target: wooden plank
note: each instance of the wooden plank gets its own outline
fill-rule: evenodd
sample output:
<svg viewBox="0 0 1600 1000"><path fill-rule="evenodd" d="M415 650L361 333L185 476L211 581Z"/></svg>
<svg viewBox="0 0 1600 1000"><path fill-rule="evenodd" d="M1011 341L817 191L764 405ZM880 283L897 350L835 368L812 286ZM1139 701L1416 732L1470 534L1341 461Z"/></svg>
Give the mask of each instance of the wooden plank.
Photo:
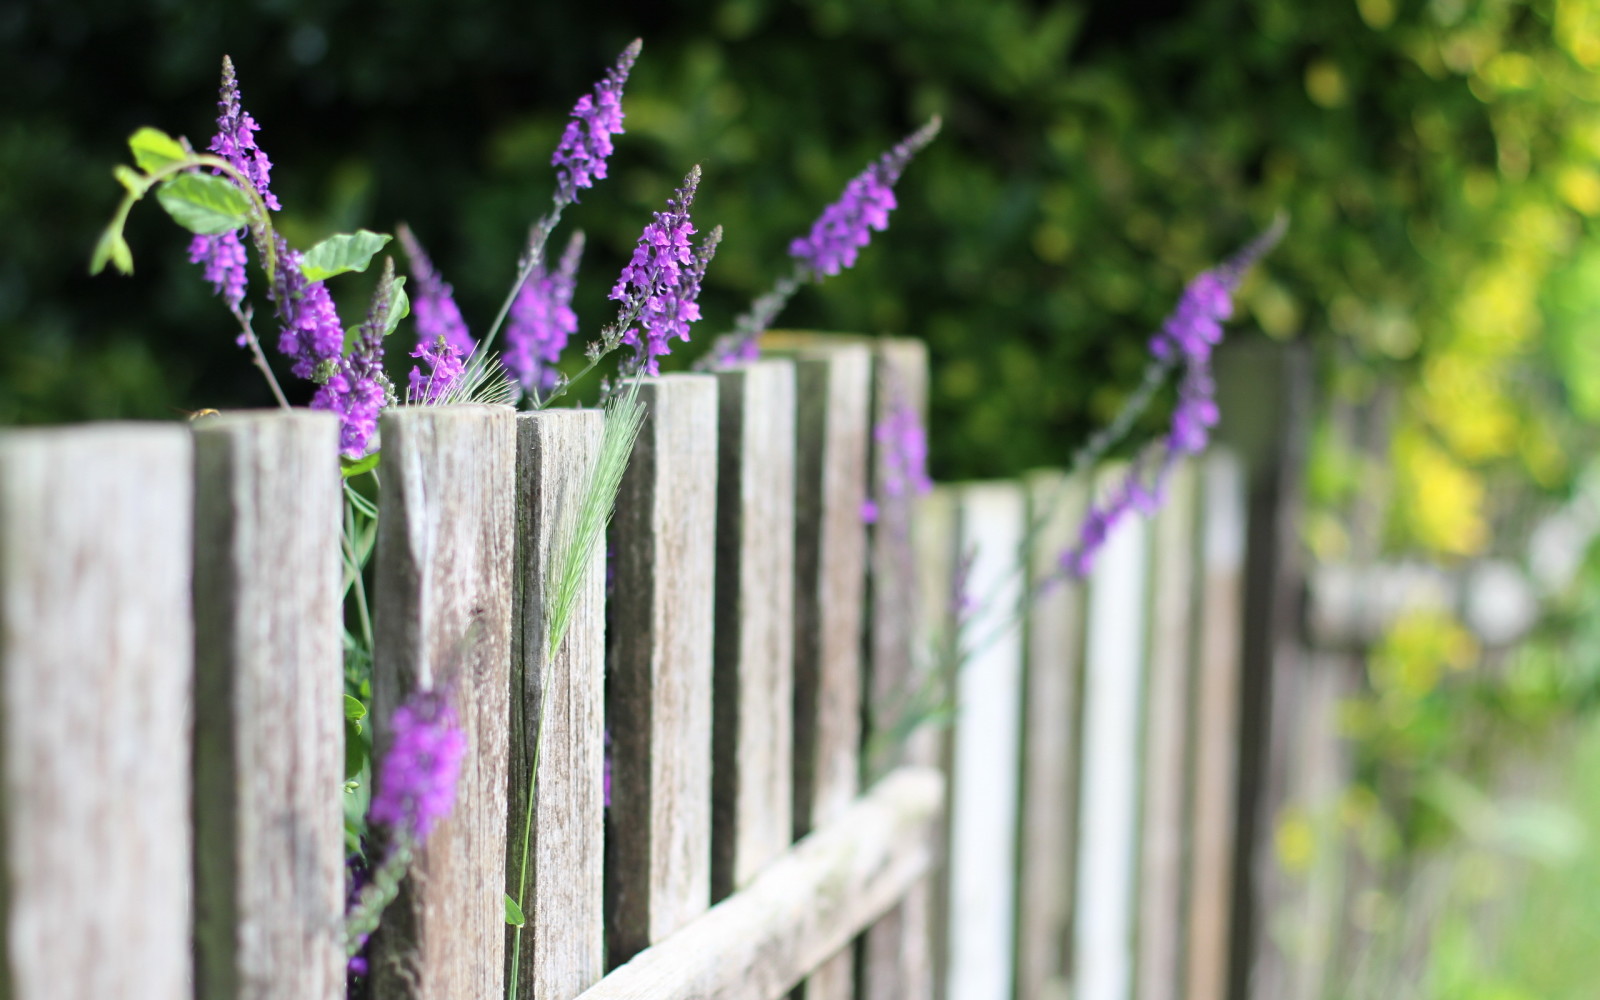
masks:
<svg viewBox="0 0 1600 1000"><path fill-rule="evenodd" d="M191 974L190 691L192 680L191 553L192 456L188 429L176 426L101 425L88 428L0 433L0 784L0 847L4 863L0 915L6 945L0 963L0 995L17 1000L160 1000L189 995Z"/></svg>
<svg viewBox="0 0 1600 1000"><path fill-rule="evenodd" d="M1240 666L1245 538L1245 485L1242 464L1228 452L1212 452L1201 465L1199 633L1194 705L1192 826L1193 838L1185 975L1187 1000L1224 1000L1228 995L1230 930L1235 874L1233 869L1239 740Z"/></svg>
<svg viewBox="0 0 1600 1000"><path fill-rule="evenodd" d="M921 503L913 523L913 538L919 566L917 601L931 674L927 702L946 712L953 702L957 649L958 585L964 586L964 573L957 551L959 489L951 486L937 486ZM948 996L946 981L950 903L949 856L948 842L949 822L948 814L941 818L936 863L928 878L928 922L931 927L929 944L934 997L939 1000ZM920 729L908 741L907 754L914 759L933 759L946 775L950 770L951 738L946 718Z"/></svg>
<svg viewBox="0 0 1600 1000"><path fill-rule="evenodd" d="M766 360L718 374L719 409L713 731L712 898L718 901L742 886L789 847L792 835L795 476L796 377L792 362Z"/></svg>
<svg viewBox="0 0 1600 1000"><path fill-rule="evenodd" d="M892 773L830 822L807 837L743 889L656 946L642 952L582 996L581 1000L778 1000L819 963L845 946L861 929L892 906L910 886L923 877L932 863L944 780L936 769L907 767Z"/></svg>
<svg viewBox="0 0 1600 1000"><path fill-rule="evenodd" d="M1025 498L1019 483L985 483L964 487L960 495L959 548L972 559L965 593L973 611L964 637L967 656L956 677L951 775L949 924L947 932L947 996L964 1000L1003 1000L1013 993L1015 889L1021 726L1022 630L1018 612L1024 598L1024 569L1019 560L1024 534Z"/></svg>
<svg viewBox="0 0 1600 1000"><path fill-rule="evenodd" d="M345 900L342 789L344 754L342 711L341 499L337 421L331 413L276 412L205 419L195 425L195 697L194 808L195 816L196 994L210 998L335 1000L345 994L345 955L341 924Z"/></svg>
<svg viewBox="0 0 1600 1000"><path fill-rule="evenodd" d="M873 343L873 456L869 464L876 518L869 527L868 623L863 777L869 781L891 766L907 763L938 764L934 742L923 736L910 740L928 663L922 643L915 519L922 500L908 484L891 493L890 443L880 439L879 429L892 427L894 418L908 412L925 428L928 368L926 344L911 338L885 338ZM931 939L931 883L925 880L912 887L902 902L866 931L859 946L860 994L863 1000L931 1000L933 989Z"/></svg>
<svg viewBox="0 0 1600 1000"><path fill-rule="evenodd" d="M845 344L796 352L797 413L795 590L793 827L796 838L835 817L850 805L858 790L861 729L863 611L865 596L866 535L862 509L867 496L867 457L871 367L870 351L862 344ZM804 988L810 1000L835 1000L853 995L854 955L848 950L817 969Z"/></svg>
<svg viewBox="0 0 1600 1000"><path fill-rule="evenodd" d="M506 407L462 406L392 408L379 419L384 451L375 588L374 732L380 760L389 743L388 721L398 705L418 687L444 692L456 707L468 745L453 810L421 850L398 899L390 907L373 941L373 995L458 1000L500 996L503 991L506 805L516 437L513 411Z"/></svg>
<svg viewBox="0 0 1600 1000"><path fill-rule="evenodd" d="M1139 772L1139 703L1144 661L1148 526L1137 516L1125 518L1112 532L1090 576L1084 688L1084 726L1072 978L1076 1000L1130 1000L1132 990ZM1113 488L1124 470L1112 467L1099 476L1098 488L1101 495Z"/></svg>
<svg viewBox="0 0 1600 1000"><path fill-rule="evenodd" d="M1149 649L1144 705L1143 802L1141 826L1136 993L1140 1000L1180 1000L1182 993L1182 964L1187 843L1186 796L1189 785L1188 764L1192 650L1197 622L1194 612L1196 560L1196 481L1194 465L1186 462L1174 468L1163 504L1153 522L1150 576Z"/></svg>
<svg viewBox="0 0 1600 1000"><path fill-rule="evenodd" d="M517 416L516 605L513 610L506 887L514 899L521 899L526 920L516 960L518 999L570 1000L604 975L604 672L605 558L603 542L595 547L578 590L561 645L553 658L548 655L547 603L564 558L563 538L569 537L599 454L603 417L599 410L551 410ZM529 774L536 754L539 763L530 825L528 804ZM507 927L508 970L511 964L512 932Z"/></svg>
<svg viewBox="0 0 1600 1000"><path fill-rule="evenodd" d="M1036 592L1027 614L1019 854L1017 869L1017 999L1024 1000L1063 997L1067 991L1075 858L1084 623L1084 589L1080 583L1059 580L1060 554L1073 546L1088 503L1087 480L1070 480L1060 472L1039 472L1026 478L1030 523L1039 525L1031 542L1029 579Z"/></svg>
<svg viewBox="0 0 1600 1000"><path fill-rule="evenodd" d="M613 762L612 802L607 827L607 899L610 964L616 965L687 924L709 907L710 883L713 586L717 460L717 381L711 375L671 375L645 381L639 392L648 414L620 492L615 522L614 659L607 687Z"/></svg>

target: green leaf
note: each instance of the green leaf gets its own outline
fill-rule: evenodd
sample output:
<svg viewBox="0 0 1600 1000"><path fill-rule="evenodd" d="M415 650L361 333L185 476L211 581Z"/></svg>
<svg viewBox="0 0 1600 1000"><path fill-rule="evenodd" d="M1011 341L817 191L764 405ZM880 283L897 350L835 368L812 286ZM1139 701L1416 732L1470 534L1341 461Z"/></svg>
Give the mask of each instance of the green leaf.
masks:
<svg viewBox="0 0 1600 1000"><path fill-rule="evenodd" d="M383 336L387 337L396 330L400 322L410 314L409 298L404 289L405 277L396 277L391 287L391 300L389 313L384 326Z"/></svg>
<svg viewBox="0 0 1600 1000"><path fill-rule="evenodd" d="M321 281L341 273L365 271L372 259L392 238L388 235L359 230L353 234L337 234L322 241L306 252L300 268L308 281Z"/></svg>
<svg viewBox="0 0 1600 1000"><path fill-rule="evenodd" d="M148 189L151 182L132 168L125 165L119 164L113 168L114 177L135 197L142 197Z"/></svg>
<svg viewBox="0 0 1600 1000"><path fill-rule="evenodd" d="M136 164L148 174L164 167L190 159L190 155L177 140L157 129L150 127L142 127L129 138L128 143Z"/></svg>
<svg viewBox="0 0 1600 1000"><path fill-rule="evenodd" d="M367 714L367 708L361 701L347 694L344 698L345 704L345 719L360 722Z"/></svg>
<svg viewBox="0 0 1600 1000"><path fill-rule="evenodd" d="M206 174L184 173L165 181L157 191L158 200L178 224L196 234L215 235L239 229L248 223L250 204L248 196L231 182L223 178Z"/></svg>
<svg viewBox="0 0 1600 1000"><path fill-rule="evenodd" d="M341 468L343 476L348 479L362 474L376 468L379 463L380 453L375 452L359 460L352 460L341 458Z"/></svg>
<svg viewBox="0 0 1600 1000"><path fill-rule="evenodd" d="M119 224L115 222L106 229L97 243L91 259L90 275L99 274L109 261L121 274L133 274L133 262L130 248L123 235Z"/></svg>
<svg viewBox="0 0 1600 1000"><path fill-rule="evenodd" d="M526 919L519 905L509 894L504 894L506 924L516 927L521 927L525 925Z"/></svg>
<svg viewBox="0 0 1600 1000"><path fill-rule="evenodd" d="M367 758L367 746L357 723L347 719L345 723L345 777L347 781L358 777Z"/></svg>

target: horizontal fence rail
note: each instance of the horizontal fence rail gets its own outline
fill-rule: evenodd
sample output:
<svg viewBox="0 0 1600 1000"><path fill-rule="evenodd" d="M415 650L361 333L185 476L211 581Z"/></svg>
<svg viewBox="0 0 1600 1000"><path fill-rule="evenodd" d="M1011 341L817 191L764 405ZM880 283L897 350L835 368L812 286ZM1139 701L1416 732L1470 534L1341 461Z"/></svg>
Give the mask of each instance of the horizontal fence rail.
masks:
<svg viewBox="0 0 1600 1000"><path fill-rule="evenodd" d="M1070 480L1060 473L923 490L905 478L896 427L926 409L927 352L915 341L784 335L765 359L723 373L647 378L639 391L646 414L606 543L591 554L560 646L550 655L547 618L554 565L598 459L605 419L598 410L518 414L502 406L403 407L384 413L375 565L372 729L379 759L393 740L394 710L419 687L448 694L469 743L453 810L428 840L369 947L372 997L494 1000L516 973L517 1000L779 998L798 988L811 1000L1220 1000L1227 992L1235 887L1245 487L1240 463L1220 453L1182 467L1158 518L1119 526L1087 581L1062 580L1058 567L1091 500L1120 470ZM0 433L0 930L0 995L25 1000L226 998L331 1000L344 994L343 592L355 583L344 550L335 421L323 414L273 412L200 419L191 427L121 425ZM524 927L506 924L505 893L522 900Z"/></svg>

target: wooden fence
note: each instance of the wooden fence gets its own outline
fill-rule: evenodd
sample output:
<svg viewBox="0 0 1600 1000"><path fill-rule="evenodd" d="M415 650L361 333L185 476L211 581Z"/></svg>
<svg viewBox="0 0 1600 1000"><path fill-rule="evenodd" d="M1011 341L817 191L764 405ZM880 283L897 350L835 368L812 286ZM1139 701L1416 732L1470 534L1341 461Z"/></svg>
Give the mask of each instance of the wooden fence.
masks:
<svg viewBox="0 0 1600 1000"><path fill-rule="evenodd" d="M544 664L543 588L557 526L598 454L601 415L468 406L400 409L384 414L381 508L375 571L374 721L380 755L393 708L420 684L450 691L470 741L455 810L429 842L373 944L374 997L491 1000L504 994L508 951L501 892L514 884L539 703L549 699L536 802L519 993L544 1000L780 998L799 986L811 1000L1047 1000L1219 1000L1228 994L1235 879L1245 487L1239 463L1223 453L1182 469L1161 515L1116 532L1088 586L1057 585L1013 611L1070 540L1092 485L1044 472L1019 481L942 487L918 501L893 497L877 426L894 406L924 407L927 361L918 343L791 337L776 358L723 374L661 376L641 390L649 414L622 489L610 540L612 585L597 555L555 664ZM5 940L0 996L28 1000L183 997L326 1000L344 995L340 503L333 418L300 412L223 416L185 426L120 424L0 433L0 920ZM970 656L951 682L956 708L949 725L910 726L939 639L963 594ZM604 802L607 730L613 771L609 809Z"/></svg>

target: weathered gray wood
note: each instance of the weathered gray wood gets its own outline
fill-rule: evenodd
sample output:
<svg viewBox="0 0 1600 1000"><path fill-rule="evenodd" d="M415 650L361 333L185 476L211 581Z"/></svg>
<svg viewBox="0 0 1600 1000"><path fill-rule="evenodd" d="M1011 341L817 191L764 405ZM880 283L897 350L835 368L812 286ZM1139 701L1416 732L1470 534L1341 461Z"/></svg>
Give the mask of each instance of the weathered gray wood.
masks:
<svg viewBox="0 0 1600 1000"><path fill-rule="evenodd" d="M1084 728L1073 951L1072 995L1079 1000L1128 1000L1132 995L1136 891L1139 731L1139 700L1144 666L1148 525L1139 517L1128 517L1113 529L1093 568L1089 582L1084 695ZM1097 479L1100 496L1114 488L1124 469L1106 468Z"/></svg>
<svg viewBox="0 0 1600 1000"><path fill-rule="evenodd" d="M1018 484L996 482L965 486L960 492L959 551L971 557L965 596L972 609L963 644L967 654L956 677L949 819L950 896L947 947L947 991L952 1000L1010 1000L1013 988L1015 889L1021 725L1022 629L1018 612L1024 597L1025 568L1021 563L1025 510L1023 491Z"/></svg>
<svg viewBox="0 0 1600 1000"><path fill-rule="evenodd" d="M550 658L547 608L574 524L599 455L603 418L599 410L551 410L517 416L516 602L513 610L506 891L521 902L526 919L516 965L518 1000L570 1000L604 975L603 850L604 796L604 655L605 556L603 538L588 561L560 647ZM536 752L539 760L530 827L528 806L529 778ZM513 933L507 928L508 968Z"/></svg>
<svg viewBox="0 0 1600 1000"><path fill-rule="evenodd" d="M1187 845L1185 798L1189 783L1188 763L1192 651L1197 623L1194 613L1196 487L1194 466L1186 462L1173 469L1166 498L1151 528L1149 648L1144 704L1143 803L1141 824L1136 992L1140 1000L1179 1000L1182 994L1183 911Z"/></svg>
<svg viewBox="0 0 1600 1000"><path fill-rule="evenodd" d="M1080 583L1063 581L1059 574L1061 554L1073 546L1088 502L1087 480L1068 480L1063 473L1039 472L1026 478L1030 523L1038 526L1030 547L1030 579L1035 595L1027 612L1021 810L1018 868L1017 967L1017 1000L1040 1000L1064 996L1068 986L1075 851L1084 624L1084 589Z"/></svg>
<svg viewBox="0 0 1600 1000"><path fill-rule="evenodd" d="M341 503L337 420L331 413L276 412L205 419L194 426L195 538L194 550L195 678L194 762L196 995L217 1000L332 1000L344 996L344 841L341 802L344 753L342 706Z"/></svg>
<svg viewBox="0 0 1600 1000"><path fill-rule="evenodd" d="M861 728L863 610L865 597L866 534L862 508L866 500L871 358L864 344L843 344L797 351L797 414L794 707L794 832L797 837L832 819L850 804L858 790ZM845 952L817 969L804 988L810 1000L835 1000L853 993L853 953Z"/></svg>
<svg viewBox="0 0 1600 1000"><path fill-rule="evenodd" d="M374 996L461 1000L500 996L503 990L505 846L515 468L515 415L509 408L465 405L389 409L380 419L384 453L375 590L374 732L380 757L388 749L390 716L406 696L419 687L444 692L457 709L468 744L453 812L433 833L374 939L372 968Z"/></svg>
<svg viewBox="0 0 1600 1000"><path fill-rule="evenodd" d="M717 477L717 381L710 375L671 375L646 381L639 392L648 414L620 492L614 526L615 582L613 597L615 640L608 702L613 764L612 802L607 831L607 883L610 962L614 965L681 928L709 907L710 885L713 576Z"/></svg>
<svg viewBox="0 0 1600 1000"><path fill-rule="evenodd" d="M717 901L739 888L788 848L792 838L794 588L795 432L795 370L789 361L762 361L719 374L719 416L713 753L712 898Z"/></svg>
<svg viewBox="0 0 1600 1000"><path fill-rule="evenodd" d="M918 691L925 685L922 671L930 667L920 626L918 559L914 533L916 513L922 498L904 489L897 497L889 492L888 443L879 439L877 428L886 427L897 411L909 411L926 427L927 351L923 341L907 338L886 338L873 343L873 386L872 495L877 517L869 529L869 617L865 718L868 724L862 772L869 780L890 766L903 763L938 764L932 741L922 735L910 742ZM863 934L860 956L860 994L863 1000L930 1000L932 993L930 883L926 879L909 889L903 901Z"/></svg>
<svg viewBox="0 0 1600 1000"><path fill-rule="evenodd" d="M861 798L762 872L746 887L656 946L642 952L582 996L581 1000L777 1000L818 964L845 946L861 929L893 905L911 885L924 876L932 862L944 779L935 769L907 767L892 773Z"/></svg>
<svg viewBox="0 0 1600 1000"><path fill-rule="evenodd" d="M192 457L188 429L176 426L105 425L76 429L0 433L0 803L0 929L0 995L17 1000L168 1000L188 994L191 973L190 692L192 679L191 552Z"/></svg>

